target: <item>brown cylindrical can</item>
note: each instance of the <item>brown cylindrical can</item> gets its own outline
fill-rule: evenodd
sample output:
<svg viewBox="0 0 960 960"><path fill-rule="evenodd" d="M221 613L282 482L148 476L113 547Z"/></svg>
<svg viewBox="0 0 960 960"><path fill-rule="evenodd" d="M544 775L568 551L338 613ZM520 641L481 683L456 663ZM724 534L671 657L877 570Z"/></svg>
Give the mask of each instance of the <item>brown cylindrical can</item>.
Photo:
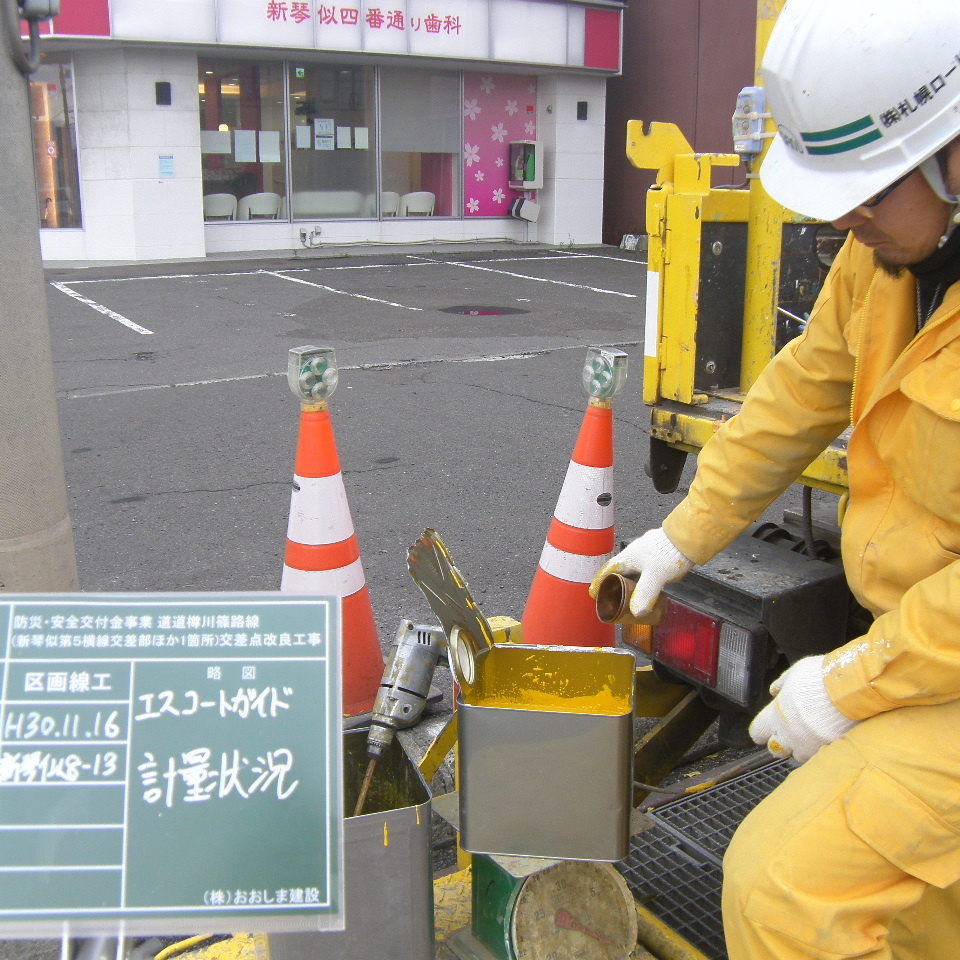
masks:
<svg viewBox="0 0 960 960"><path fill-rule="evenodd" d="M610 573L602 580L596 596L596 609L598 618L605 623L633 623L637 622L632 616L629 609L630 598L639 578L627 576L617 573Z"/></svg>
<svg viewBox="0 0 960 960"><path fill-rule="evenodd" d="M635 617L630 611L629 605L631 596L639 580L639 576L610 573L601 581L596 598L596 610L598 618L604 623L654 625L662 619L665 606L663 596L659 597L652 611L643 617Z"/></svg>

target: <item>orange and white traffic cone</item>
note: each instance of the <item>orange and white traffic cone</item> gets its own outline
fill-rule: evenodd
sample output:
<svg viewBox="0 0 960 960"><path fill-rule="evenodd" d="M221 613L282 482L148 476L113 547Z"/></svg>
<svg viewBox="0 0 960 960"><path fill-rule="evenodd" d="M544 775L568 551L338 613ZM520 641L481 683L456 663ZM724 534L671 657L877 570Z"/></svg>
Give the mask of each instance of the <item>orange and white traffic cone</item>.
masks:
<svg viewBox="0 0 960 960"><path fill-rule="evenodd" d="M614 541L612 484L613 464L613 411L609 403L591 400L586 412L548 533L522 618L522 642L545 645L614 646L616 628L597 619L595 601L588 594L589 585L599 568L613 553Z"/></svg>
<svg viewBox="0 0 960 960"><path fill-rule="evenodd" d="M590 346L582 375L583 385L590 399L521 620L523 642L541 645L614 646L615 626L598 620L595 602L589 595L589 585L600 567L614 552L613 505L613 421L612 400L626 381L628 356L621 350Z"/></svg>
<svg viewBox="0 0 960 960"><path fill-rule="evenodd" d="M384 669L384 662L338 457L330 415L325 403L303 405L301 415L281 588L281 592L341 597L343 714L347 718L364 719L372 710Z"/></svg>

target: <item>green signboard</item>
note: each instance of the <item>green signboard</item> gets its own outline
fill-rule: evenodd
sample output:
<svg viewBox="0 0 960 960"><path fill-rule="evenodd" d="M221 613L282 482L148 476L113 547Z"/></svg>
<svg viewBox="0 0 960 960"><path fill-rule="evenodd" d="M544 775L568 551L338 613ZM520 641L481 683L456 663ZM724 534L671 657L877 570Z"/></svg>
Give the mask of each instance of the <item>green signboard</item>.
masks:
<svg viewBox="0 0 960 960"><path fill-rule="evenodd" d="M0 638L4 643L0 682L0 932L32 935L93 932L196 933L214 930L342 929L342 747L339 655L339 600L263 594L59 595L0 597Z"/></svg>

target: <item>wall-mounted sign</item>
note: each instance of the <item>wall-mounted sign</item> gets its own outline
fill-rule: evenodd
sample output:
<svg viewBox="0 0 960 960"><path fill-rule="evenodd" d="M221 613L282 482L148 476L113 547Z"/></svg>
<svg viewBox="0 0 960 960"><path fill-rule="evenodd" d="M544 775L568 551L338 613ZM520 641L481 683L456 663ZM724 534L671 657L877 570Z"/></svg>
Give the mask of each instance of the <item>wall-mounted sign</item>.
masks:
<svg viewBox="0 0 960 960"><path fill-rule="evenodd" d="M53 32L129 40L253 46L259 48L314 49L576 67L612 72L620 70L621 10L550 0L169 0L151 5L139 0L110 0L108 15L107 0L62 0L62 14L54 21Z"/></svg>

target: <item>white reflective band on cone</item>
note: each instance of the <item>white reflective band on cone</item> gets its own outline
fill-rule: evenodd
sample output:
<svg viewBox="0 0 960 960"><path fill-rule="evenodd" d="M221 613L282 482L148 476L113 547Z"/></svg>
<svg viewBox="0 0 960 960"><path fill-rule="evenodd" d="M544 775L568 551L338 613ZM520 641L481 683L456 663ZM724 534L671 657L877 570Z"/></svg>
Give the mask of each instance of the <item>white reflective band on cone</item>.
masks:
<svg viewBox="0 0 960 960"><path fill-rule="evenodd" d="M570 553L560 550L546 541L538 564L547 573L555 577L569 582L589 584L593 579L602 564L611 557L612 553L596 556L587 556Z"/></svg>
<svg viewBox="0 0 960 960"><path fill-rule="evenodd" d="M308 545L334 544L348 539L355 534L341 472L333 476L317 478L303 478L295 475L289 515L287 538L297 543Z"/></svg>
<svg viewBox="0 0 960 960"><path fill-rule="evenodd" d="M287 593L345 597L351 596L366 584L361 561L359 558L346 566L334 570L320 571L305 571L296 569L284 564L281 581L281 591Z"/></svg>
<svg viewBox="0 0 960 960"><path fill-rule="evenodd" d="M585 466L571 460L562 486L554 516L562 522L570 526L582 529L605 529L613 526L614 519L613 501L602 507L597 501L599 496L605 493L611 494L613 486L612 467L601 468Z"/></svg>

